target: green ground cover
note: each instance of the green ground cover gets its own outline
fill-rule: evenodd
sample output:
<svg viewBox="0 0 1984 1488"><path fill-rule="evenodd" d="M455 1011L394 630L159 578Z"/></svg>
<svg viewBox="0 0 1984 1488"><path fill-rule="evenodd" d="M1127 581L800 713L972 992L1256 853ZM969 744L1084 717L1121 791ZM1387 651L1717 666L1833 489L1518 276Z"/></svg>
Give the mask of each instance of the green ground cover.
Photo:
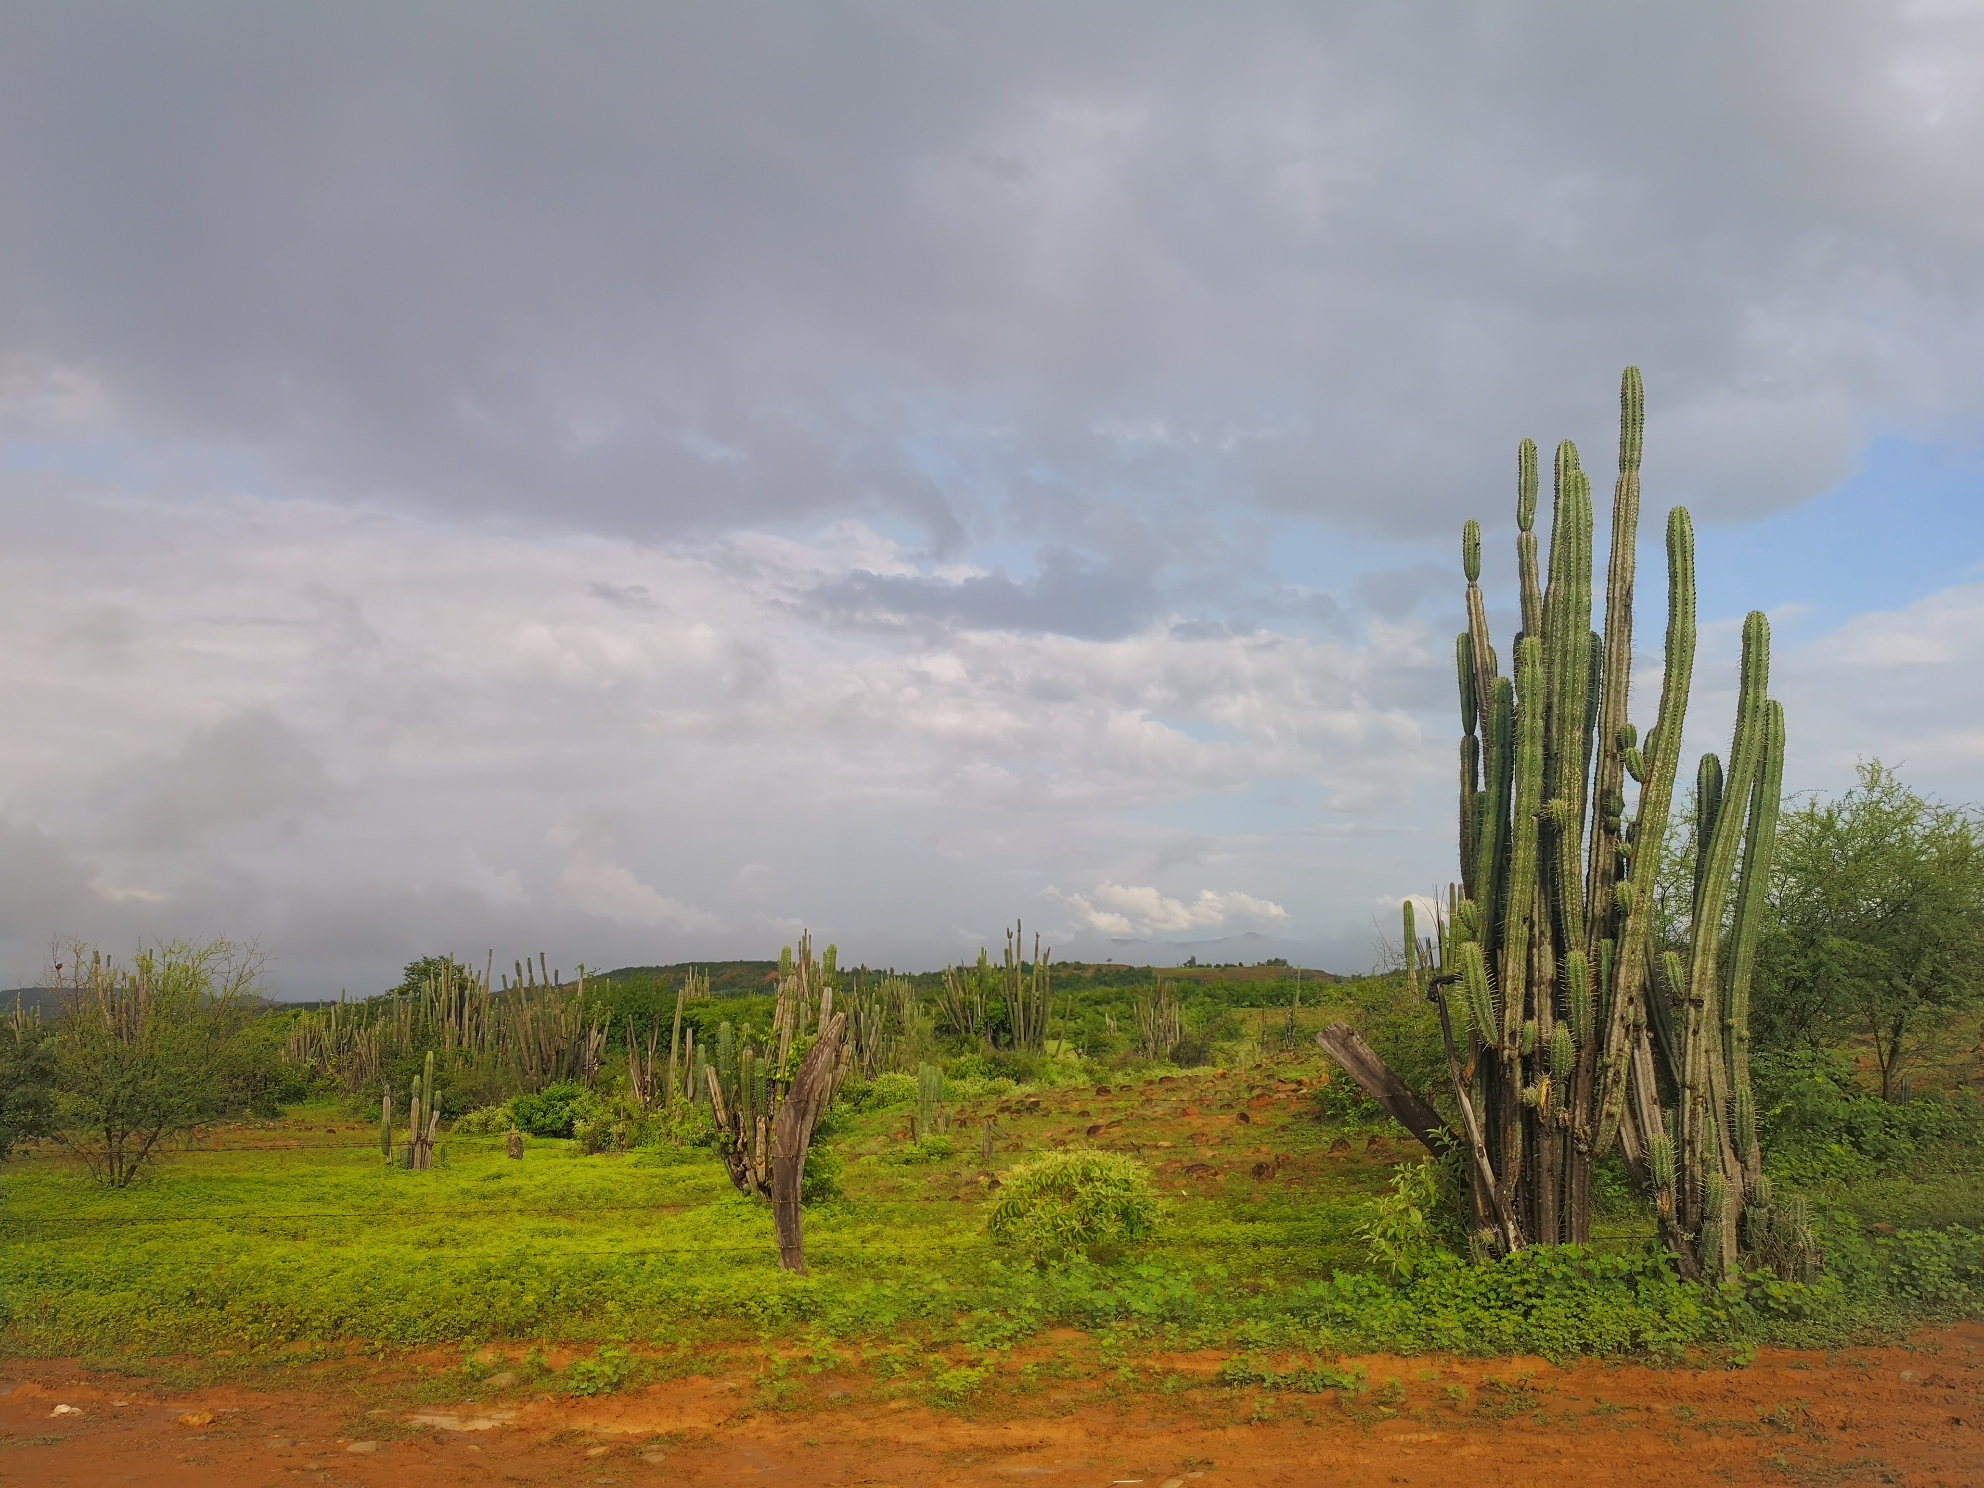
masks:
<svg viewBox="0 0 1984 1488"><path fill-rule="evenodd" d="M1830 1268L1810 1287L1761 1278L1719 1291L1683 1284L1650 1248L1647 1218L1622 1200L1591 1250L1538 1251L1484 1266L1446 1253L1405 1279L1378 1273L1359 1233L1373 1199L1415 1150L1358 1104L1322 1086L1315 1058L1283 1056L1231 1070L1087 1072L1107 1085L986 1086L954 1108L950 1145L909 1146L901 1107L836 1113L831 1134L843 1195L807 1211L807 1278L777 1270L768 1209L734 1194L709 1152L669 1147L587 1156L567 1141L533 1140L522 1163L504 1157L500 1138L451 1137L434 1172L386 1167L368 1126L329 1102L296 1107L281 1122L212 1127L124 1191L100 1187L43 1148L9 1164L0 1211L0 1348L19 1354L264 1356L310 1343L402 1349L515 1341L580 1344L833 1340L886 1348L1005 1348L1055 1326L1079 1327L1130 1350L1212 1346L1236 1350L1664 1353L1771 1338L1826 1342L1984 1310L1984 1185L1955 1158L1858 1164L1846 1157L1895 1134L1813 1129L1785 1147L1795 1161L1833 1163L1817 1184ZM1052 1146L1087 1142L1138 1155L1151 1166L1166 1206L1158 1238L1136 1249L1037 1269L986 1235L992 1173ZM977 1134L987 1114L998 1123L995 1155L982 1165ZM1919 1216L1923 1231L1872 1216ZM1961 1148L1972 1127L1943 1133Z"/></svg>

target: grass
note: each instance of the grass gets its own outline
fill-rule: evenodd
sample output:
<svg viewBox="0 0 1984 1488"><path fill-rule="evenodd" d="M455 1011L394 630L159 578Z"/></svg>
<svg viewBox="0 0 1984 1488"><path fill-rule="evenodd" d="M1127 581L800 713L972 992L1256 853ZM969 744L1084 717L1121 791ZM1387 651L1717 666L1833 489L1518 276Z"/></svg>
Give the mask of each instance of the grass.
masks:
<svg viewBox="0 0 1984 1488"><path fill-rule="evenodd" d="M1402 1286L1371 1275L1355 1222L1415 1146L1359 1124L1318 1119L1318 1059L1295 1055L1237 1070L1104 1075L1107 1094L1092 1085L989 1094L953 1112L951 1153L906 1166L904 1110L835 1116L846 1196L806 1212L808 1278L777 1270L768 1207L735 1195L711 1154L690 1149L583 1157L571 1142L533 1139L521 1164L505 1157L500 1139L448 1139L443 1166L418 1174L382 1165L373 1128L329 1105L302 1106L277 1123L214 1127L125 1191L104 1190L44 1151L7 1165L0 1211L0 1351L31 1356L270 1358L328 1351L470 1349L487 1343L578 1346L590 1362L567 1383L601 1391L644 1377L643 1351L675 1344L851 1348L872 1364L900 1351L952 1350L928 1388L939 1403L969 1404L990 1358L1060 1326L1083 1329L1124 1366L1148 1351L1213 1346L1242 1352L1245 1377L1274 1389L1345 1388L1314 1358L1377 1348L1466 1352L1666 1352L1839 1315L1838 1300L1795 1288L1757 1302L1682 1286L1644 1251L1650 1227L1632 1213L1611 1221L1594 1253L1535 1253L1495 1268L1446 1263ZM1158 1240L1126 1253L1037 1270L985 1235L994 1188L980 1171L978 1128L989 1115L1000 1131L992 1174L1049 1148L1087 1142L1140 1156L1153 1170L1166 1212ZM1972 1307L1968 1242L1930 1253L1885 1239L1858 1260L1860 1281L1899 1276L1943 1313ZM1974 1221L1980 1196L1966 1188L1924 1208Z"/></svg>

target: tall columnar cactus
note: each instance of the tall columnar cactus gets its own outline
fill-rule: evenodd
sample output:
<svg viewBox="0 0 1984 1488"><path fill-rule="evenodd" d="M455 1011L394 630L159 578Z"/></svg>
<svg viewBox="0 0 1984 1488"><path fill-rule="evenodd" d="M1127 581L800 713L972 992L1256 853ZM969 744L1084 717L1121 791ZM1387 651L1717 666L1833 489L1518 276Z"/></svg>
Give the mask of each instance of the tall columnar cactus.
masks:
<svg viewBox="0 0 1984 1488"><path fill-rule="evenodd" d="M1449 1138L1470 1151L1476 1226L1503 1248L1589 1238L1592 1167L1617 1141L1659 1215L1664 1239L1685 1271L1730 1275L1748 1243L1774 1265L1801 1228L1773 1221L1758 1145L1748 1057L1748 993L1774 844L1785 740L1782 708L1768 697L1768 622L1760 612L1745 620L1734 736L1726 760L1706 756L1697 775L1695 883L1686 941L1656 943L1655 893L1670 825L1696 645L1694 534L1685 508L1667 515L1668 600L1663 673L1654 723L1642 733L1628 719L1644 397L1638 370L1622 379L1619 454L1601 632L1593 632L1594 514L1589 480L1568 440L1556 449L1548 556L1541 565L1533 525L1538 493L1537 448L1525 439L1518 452L1516 570L1523 626L1511 649L1514 677L1500 676L1481 589L1481 527L1469 520L1461 538L1468 628L1455 641L1461 716L1458 884L1430 940L1431 965L1409 952L1408 977L1440 1004L1455 1100L1466 1132ZM1403 1108L1417 1098L1338 1025L1322 1037L1375 1097Z"/></svg>

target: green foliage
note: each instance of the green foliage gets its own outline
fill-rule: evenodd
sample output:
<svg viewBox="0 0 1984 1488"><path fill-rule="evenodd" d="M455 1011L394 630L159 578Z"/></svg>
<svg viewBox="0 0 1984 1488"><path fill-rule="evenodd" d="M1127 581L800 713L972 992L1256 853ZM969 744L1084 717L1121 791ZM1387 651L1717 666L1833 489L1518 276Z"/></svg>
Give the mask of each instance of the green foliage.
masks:
<svg viewBox="0 0 1984 1488"><path fill-rule="evenodd" d="M508 1104L516 1127L529 1135L545 1137L572 1137L576 1120L596 1118L604 1113L604 1106L594 1094L576 1082L559 1082L534 1093L515 1096Z"/></svg>
<svg viewBox="0 0 1984 1488"><path fill-rule="evenodd" d="M226 1109L231 1091L247 1088L257 1052L239 1044L253 1012L249 1001L260 967L253 953L223 940L199 947L175 941L141 949L127 968L73 944L60 977L64 1011L56 1032L57 1089L54 1118L58 1137L100 1181L117 1188L130 1184L164 1139Z"/></svg>
<svg viewBox="0 0 1984 1488"><path fill-rule="evenodd" d="M893 1148L886 1156L886 1161L905 1166L925 1165L943 1161L954 1155L955 1147L950 1137L942 1134L934 1134Z"/></svg>
<svg viewBox="0 0 1984 1488"><path fill-rule="evenodd" d="M1352 1134L1369 1131L1396 1130L1396 1125L1380 1104L1371 1098L1345 1073L1337 1071L1314 1093L1318 1120Z"/></svg>
<svg viewBox="0 0 1984 1488"><path fill-rule="evenodd" d="M1984 1166L1984 1104L1969 1092L1925 1092L1906 1101L1882 1100L1855 1085L1847 1061L1835 1050L1792 1050L1757 1062L1767 1104L1762 1116L1770 1174L1796 1187L1848 1182L1904 1171L1929 1174Z"/></svg>
<svg viewBox="0 0 1984 1488"><path fill-rule="evenodd" d="M1357 1226L1374 1266L1398 1280L1407 1280L1426 1267L1440 1247L1432 1216L1440 1199L1437 1163L1429 1158L1414 1164L1399 1164L1387 1191L1369 1202L1367 1217Z"/></svg>
<svg viewBox="0 0 1984 1488"><path fill-rule="evenodd" d="M501 1135L518 1126L511 1102L506 1101L500 1104L478 1108L459 1118L451 1128L452 1134L464 1136L480 1136Z"/></svg>
<svg viewBox="0 0 1984 1488"><path fill-rule="evenodd" d="M842 1183L846 1169L845 1159L839 1151L831 1145L816 1141L807 1148L801 1186L801 1203L807 1205L823 1203L842 1197Z"/></svg>
<svg viewBox="0 0 1984 1488"><path fill-rule="evenodd" d="M1008 1171L987 1223L991 1236L1014 1247L1040 1266L1101 1247L1139 1243L1154 1237L1159 1223L1159 1206L1147 1168L1132 1157L1089 1149L1074 1149L1043 1154Z"/></svg>
<svg viewBox="0 0 1984 1488"><path fill-rule="evenodd" d="M562 1379L567 1393L574 1397L589 1397L613 1392L624 1384L633 1368L632 1356L624 1349L608 1345L600 1347L592 1357L574 1360L563 1372Z"/></svg>
<svg viewBox="0 0 1984 1488"><path fill-rule="evenodd" d="M35 1018L12 1016L0 1020L0 1161L5 1161L23 1138L48 1134L53 1113L50 1091L54 1077L54 1050L46 1028Z"/></svg>
<svg viewBox="0 0 1984 1488"><path fill-rule="evenodd" d="M876 1110L916 1105L919 1094L919 1084L917 1075L902 1071L888 1071L879 1075L871 1082L851 1094L856 1110Z"/></svg>
<svg viewBox="0 0 1984 1488"><path fill-rule="evenodd" d="M1870 1040L1884 1097L1894 1094L1918 1034L1950 1013L1984 1001L1984 840L1976 810L1942 805L1909 789L1878 760L1862 764L1858 786L1835 799L1812 798L1783 816L1766 926L1761 939L1755 1003L1761 1041L1777 1048L1816 1045L1849 1033Z"/></svg>

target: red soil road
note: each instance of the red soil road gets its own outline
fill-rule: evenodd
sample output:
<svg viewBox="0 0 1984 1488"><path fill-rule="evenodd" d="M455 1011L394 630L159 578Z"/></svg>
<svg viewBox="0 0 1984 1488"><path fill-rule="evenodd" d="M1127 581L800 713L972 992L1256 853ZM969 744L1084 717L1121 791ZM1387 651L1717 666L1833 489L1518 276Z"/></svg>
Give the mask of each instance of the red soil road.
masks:
<svg viewBox="0 0 1984 1488"><path fill-rule="evenodd" d="M353 1397L263 1393L225 1387L179 1392L131 1381L92 1379L60 1360L0 1364L0 1483L56 1488L125 1484L268 1488L272 1485L675 1484L1046 1485L1071 1488L1246 1488L1250 1485L1579 1485L1812 1484L1902 1483L1912 1488L1984 1486L1984 1324L1924 1333L1910 1347L1851 1349L1832 1356L1765 1349L1748 1369L1659 1368L1586 1362L1560 1370L1540 1360L1361 1359L1374 1388L1347 1409L1324 1398L1273 1396L1266 1421L1250 1420L1266 1396L1220 1389L1106 1399L1099 1385L961 1416L867 1395L865 1380L821 1381L800 1409L756 1410L748 1378L694 1377L615 1397L369 1411ZM1195 1354L1162 1361L1183 1374L1209 1374L1219 1359ZM1405 1397L1382 1407L1394 1378Z"/></svg>

